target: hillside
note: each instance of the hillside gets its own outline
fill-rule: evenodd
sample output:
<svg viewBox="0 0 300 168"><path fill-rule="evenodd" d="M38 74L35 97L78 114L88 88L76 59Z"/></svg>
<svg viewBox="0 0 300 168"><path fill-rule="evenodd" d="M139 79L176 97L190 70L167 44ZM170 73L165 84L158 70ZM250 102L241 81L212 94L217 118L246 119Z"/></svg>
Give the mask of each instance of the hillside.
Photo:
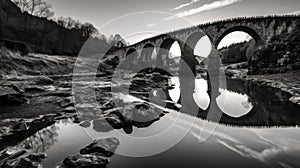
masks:
<svg viewBox="0 0 300 168"><path fill-rule="evenodd" d="M252 55L253 57L256 42L253 39L249 41L243 41L245 42L230 44L232 45L222 48L219 50L221 54L223 64L224 63L235 63L244 62L248 60Z"/></svg>
<svg viewBox="0 0 300 168"><path fill-rule="evenodd" d="M286 72L300 69L300 55L299 57L300 51L300 22L299 20L295 28L287 33L281 34L273 37L265 46L265 47L259 50L255 51L255 55L252 58L250 62L249 74L267 74L282 73Z"/></svg>
<svg viewBox="0 0 300 168"><path fill-rule="evenodd" d="M51 55L59 55L78 56L78 55L84 45L85 47L85 54L89 55L106 53L116 42L121 41L125 44L126 43L121 36L117 34L109 37L99 34L95 27L91 24L87 23L78 23L82 27L70 24L80 22L71 18L61 19L50 19L31 15L26 12L22 12L20 8L14 4L11 0L0 0L0 40L2 39L26 43L33 53L41 53ZM70 25L63 24L69 21ZM87 44L84 43L88 40Z"/></svg>
<svg viewBox="0 0 300 168"><path fill-rule="evenodd" d="M75 61L75 58L70 57L56 56L50 56L39 54L29 54L29 55L25 57L18 53L5 49L0 49L0 77L9 76L35 75L45 75L64 74L71 73L73 69L73 65Z"/></svg>

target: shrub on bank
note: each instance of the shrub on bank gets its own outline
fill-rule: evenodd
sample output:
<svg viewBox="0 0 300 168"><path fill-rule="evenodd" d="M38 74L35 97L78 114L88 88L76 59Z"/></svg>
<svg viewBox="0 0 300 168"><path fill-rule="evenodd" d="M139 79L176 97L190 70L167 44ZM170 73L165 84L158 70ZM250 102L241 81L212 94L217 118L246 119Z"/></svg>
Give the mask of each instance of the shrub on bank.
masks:
<svg viewBox="0 0 300 168"><path fill-rule="evenodd" d="M250 58L249 65L250 63L249 70L249 74L267 74L282 73L297 69L299 69L300 58L299 53L300 55L300 20L298 22L293 30L287 33L285 33L272 37L266 46L255 51L254 56Z"/></svg>

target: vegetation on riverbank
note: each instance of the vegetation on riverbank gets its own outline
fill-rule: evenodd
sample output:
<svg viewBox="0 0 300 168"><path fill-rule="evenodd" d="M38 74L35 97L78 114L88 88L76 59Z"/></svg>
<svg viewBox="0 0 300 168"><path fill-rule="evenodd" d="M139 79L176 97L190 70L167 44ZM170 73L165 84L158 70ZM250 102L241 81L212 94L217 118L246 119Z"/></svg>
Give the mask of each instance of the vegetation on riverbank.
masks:
<svg viewBox="0 0 300 168"><path fill-rule="evenodd" d="M300 50L300 21L298 21L296 27L292 30L287 33L282 34L272 37L270 41L266 44L264 48L258 49L253 56L250 61L249 74L270 74L290 72L291 71L300 69L300 56L299 58Z"/></svg>
<svg viewBox="0 0 300 168"><path fill-rule="evenodd" d="M50 56L39 54L31 54L27 56L22 56L20 53L11 51L3 48L4 49L0 49L0 77L11 76L34 75L46 75L63 74L67 74L71 73L73 69L73 65L75 61L75 58L60 56Z"/></svg>

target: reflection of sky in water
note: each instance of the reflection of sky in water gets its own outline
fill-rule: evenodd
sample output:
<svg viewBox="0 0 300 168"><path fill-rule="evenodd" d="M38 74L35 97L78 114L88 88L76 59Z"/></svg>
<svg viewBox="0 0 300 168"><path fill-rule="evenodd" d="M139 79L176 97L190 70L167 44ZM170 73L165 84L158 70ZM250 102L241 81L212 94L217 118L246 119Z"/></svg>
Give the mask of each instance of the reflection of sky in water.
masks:
<svg viewBox="0 0 300 168"><path fill-rule="evenodd" d="M247 167L251 165L261 167L300 167L299 155L300 149L300 132L299 128L265 128L261 129L241 127L231 127L219 125L206 142L200 143L203 139L199 136L201 131L207 131L202 128L208 122L197 117L193 127L189 132L187 136L179 143L170 150L156 156L146 157L148 159L138 158L130 158L117 155L112 157L109 167L127 166L138 167L140 159L144 167L163 167L162 164L167 160L171 160L175 164L185 164L190 167L197 162L197 166L206 163L205 166L214 167L226 166L231 164L237 166ZM45 153L49 156L43 161L43 165L52 164L44 167L53 167L53 164L57 164L69 155L76 154L84 146L92 141L83 129L75 124L63 124L61 123L56 125L59 127L57 142ZM143 145L147 150L151 150L157 147L160 147L163 142L173 138L177 134L181 132L185 132L187 127L195 118L191 116L173 111L165 116L159 121L148 127L143 129L135 128L134 134L140 134L144 135L162 132L165 128L176 120L178 121L176 125L172 125L173 129L160 141L153 142L149 141L144 141ZM85 129L95 138L104 138L116 136L121 142L117 150L140 150L135 142L134 144L124 137L133 135L126 135L122 130L115 130L124 133L123 137L113 131L109 132L95 132L92 127ZM153 162L157 158L162 159L158 162ZM218 163L214 162L218 159Z"/></svg>
<svg viewBox="0 0 300 168"><path fill-rule="evenodd" d="M115 155L110 159L111 161L108 167L145 167L196 167L228 167L283 167L287 168L300 166L300 129L296 127L282 128L264 128L230 127L219 124L207 141L203 142L203 137L199 136L201 132L208 132L208 130L203 129L205 124L211 123L210 122L185 114L174 111L171 111L149 127L143 128L134 128L132 134L125 134L123 130L113 130L109 132L98 132L93 129L93 125L85 129L76 124L71 123L58 123L58 132L57 141L46 151L47 157L42 163L44 167L49 168L62 162L65 157L78 153L80 149L88 144L92 141L91 137L99 139L116 136L120 141L120 145L117 150L131 150L137 152L142 152L142 150L153 150L159 148L165 143L167 143L179 134L187 131L189 132L178 144L167 151L155 156L140 158L132 158ZM248 98L247 95L243 95L222 89L220 89L221 95L225 95L225 101L224 112L231 116L239 116L244 115L249 112L252 107L251 103L247 103ZM203 79L196 79L196 88L194 96L195 100L199 107L206 109L210 101L207 93L207 82ZM178 78L174 78L172 83L177 83L175 89L170 92L173 100L178 100L180 95L179 82ZM168 128L172 128L158 141L152 141L146 138L163 132ZM145 140L140 142L143 148L138 148L138 144L127 139L128 136L140 138L146 137ZM123 98L128 103L141 100L125 94ZM192 129L187 129L195 119Z"/></svg>
<svg viewBox="0 0 300 168"><path fill-rule="evenodd" d="M217 103L222 111L226 114L232 117L240 117L250 112L253 107L253 105L248 100L249 97L247 95L243 95L235 92L220 88L220 92L221 94L217 99ZM195 92L193 96L196 104L202 109L205 110L209 107L210 99L210 98L207 92L208 88L207 81L201 78L199 78L195 80ZM175 88L169 91L170 96L174 102L178 102L178 101L180 97L180 86L179 79L178 77L175 77L171 78L171 84L175 85Z"/></svg>
<svg viewBox="0 0 300 168"><path fill-rule="evenodd" d="M233 92L228 90L220 89L221 94L217 99L217 101L218 105L221 100L222 95L226 96L225 97L224 101L223 99L224 106L219 106L222 111L226 114L232 117L240 117L245 115L250 112L253 107L253 105L248 101L249 97L247 95L243 95L238 93Z"/></svg>

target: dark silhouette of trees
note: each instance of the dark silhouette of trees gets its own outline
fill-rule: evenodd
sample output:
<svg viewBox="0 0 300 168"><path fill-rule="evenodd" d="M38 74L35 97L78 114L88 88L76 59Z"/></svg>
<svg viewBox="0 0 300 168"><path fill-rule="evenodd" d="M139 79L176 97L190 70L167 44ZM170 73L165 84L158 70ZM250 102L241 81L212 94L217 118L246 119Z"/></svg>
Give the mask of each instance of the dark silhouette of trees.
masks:
<svg viewBox="0 0 300 168"><path fill-rule="evenodd" d="M59 17L56 21L59 25L63 27L71 30L72 29L77 29L82 31L82 35L85 37L90 37L94 35L98 34L98 30L95 28L93 24L87 22L85 23L81 23L81 22L70 17Z"/></svg>
<svg viewBox="0 0 300 168"><path fill-rule="evenodd" d="M222 58L222 62L225 63L236 63L246 61L254 54L254 50L256 49L256 44L254 40L252 38L250 41L246 41L238 43L234 43L228 46L224 47L218 50L221 52Z"/></svg>
<svg viewBox="0 0 300 168"><path fill-rule="evenodd" d="M251 59L249 70L249 74L269 74L282 73L294 70L300 70L300 59L299 55L300 51L299 43L300 39L300 21L297 21L295 28L292 31L283 33L272 37L268 43L263 47L255 51L255 55Z"/></svg>
<svg viewBox="0 0 300 168"><path fill-rule="evenodd" d="M4 11L8 11L0 15L0 21L2 22L2 26L0 28L1 32L0 30L0 34L1 36L2 32L5 32L9 18L9 14L8 10L9 12L8 8L9 10L9 4L8 6L9 1L0 1L0 9Z"/></svg>
<svg viewBox="0 0 300 168"><path fill-rule="evenodd" d="M72 29L74 28L79 29L81 27L82 23L81 23L77 20L72 19L74 18L68 17L59 17L56 21L59 25L63 27L68 29Z"/></svg>

